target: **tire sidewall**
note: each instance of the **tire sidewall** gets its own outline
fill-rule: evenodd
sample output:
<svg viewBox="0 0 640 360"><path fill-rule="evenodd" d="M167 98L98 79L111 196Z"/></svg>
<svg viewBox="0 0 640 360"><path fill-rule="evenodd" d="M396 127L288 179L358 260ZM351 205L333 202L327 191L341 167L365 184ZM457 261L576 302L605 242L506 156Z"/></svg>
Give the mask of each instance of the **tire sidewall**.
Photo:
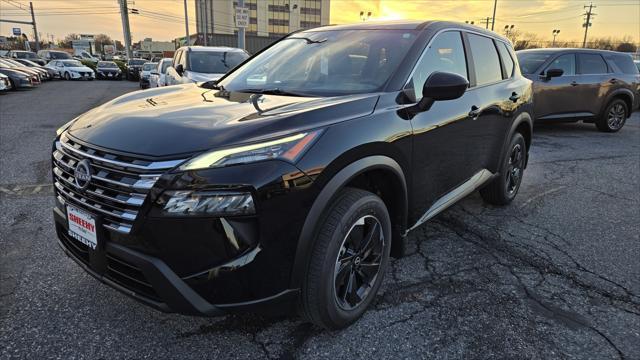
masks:
<svg viewBox="0 0 640 360"><path fill-rule="evenodd" d="M380 198L372 194L359 199L351 206L341 220L337 228L333 233L323 264L323 273L328 274L323 280L319 298L321 302L320 307L326 311L326 315L334 324L343 327L355 321L362 315L373 300L382 282L386 268L388 264L391 245L391 221L386 207ZM370 215L376 217L382 226L385 241L381 265L377 279L368 296L362 303L355 308L350 310L343 309L336 303L335 296L334 271L337 257L345 237L357 220L366 215Z"/></svg>
<svg viewBox="0 0 640 360"><path fill-rule="evenodd" d="M618 99L614 99L608 104L600 120L601 122L601 128L608 132L616 132L622 129L626 123L626 120L628 116L629 112L627 105L624 100ZM608 119L608 115L615 104L621 104L625 111L625 117L620 127L616 129L609 128Z"/></svg>

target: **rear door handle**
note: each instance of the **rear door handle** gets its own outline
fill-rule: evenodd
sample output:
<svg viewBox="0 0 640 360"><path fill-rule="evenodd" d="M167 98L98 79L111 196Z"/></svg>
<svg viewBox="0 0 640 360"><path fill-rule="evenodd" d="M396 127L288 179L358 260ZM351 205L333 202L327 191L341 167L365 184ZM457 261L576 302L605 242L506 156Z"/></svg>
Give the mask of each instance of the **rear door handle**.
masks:
<svg viewBox="0 0 640 360"><path fill-rule="evenodd" d="M471 110L468 114L468 117L472 119L472 120L476 120L479 116L481 112L481 111L477 106L473 105L471 108Z"/></svg>
<svg viewBox="0 0 640 360"><path fill-rule="evenodd" d="M517 102L517 101L520 97L521 96L516 93L517 92L512 92L512 95L508 98L513 102Z"/></svg>
<svg viewBox="0 0 640 360"><path fill-rule="evenodd" d="M576 86L579 84L575 81L573 81L569 84L572 86Z"/></svg>

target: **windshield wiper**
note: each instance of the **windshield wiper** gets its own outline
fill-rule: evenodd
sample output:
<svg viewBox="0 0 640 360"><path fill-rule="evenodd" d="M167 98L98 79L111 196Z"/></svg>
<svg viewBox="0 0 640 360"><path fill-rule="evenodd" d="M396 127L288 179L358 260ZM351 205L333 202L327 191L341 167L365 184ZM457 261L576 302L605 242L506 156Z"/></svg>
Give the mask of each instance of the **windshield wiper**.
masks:
<svg viewBox="0 0 640 360"><path fill-rule="evenodd" d="M284 39L301 39L306 41L308 43L306 44L323 43L327 41L327 39L326 38L321 40L313 40L307 37L291 37Z"/></svg>
<svg viewBox="0 0 640 360"><path fill-rule="evenodd" d="M295 96L303 97L307 95L305 95L300 93L283 90L279 88L275 88L257 89L251 88L236 90L234 91L238 92L242 92L259 94L272 95Z"/></svg>

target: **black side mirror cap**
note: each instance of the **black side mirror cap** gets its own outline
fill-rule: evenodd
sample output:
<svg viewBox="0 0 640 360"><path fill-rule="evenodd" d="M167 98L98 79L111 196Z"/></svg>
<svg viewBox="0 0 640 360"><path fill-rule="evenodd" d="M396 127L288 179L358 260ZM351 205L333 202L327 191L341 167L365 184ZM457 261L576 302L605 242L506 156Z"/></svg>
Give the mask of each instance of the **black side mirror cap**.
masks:
<svg viewBox="0 0 640 360"><path fill-rule="evenodd" d="M180 75L182 75L184 71L184 68L182 64L179 64L175 66L175 68L176 72Z"/></svg>
<svg viewBox="0 0 640 360"><path fill-rule="evenodd" d="M545 74L545 78L548 79L554 78L555 77L559 77L563 75L564 71L561 69L553 68L555 69L548 69Z"/></svg>
<svg viewBox="0 0 640 360"><path fill-rule="evenodd" d="M426 111L432 106L435 101L440 101L453 100L461 97L469 86L469 83L467 79L455 73L436 71L428 77L424 84L422 93L423 97L418 103L418 108L422 111Z"/></svg>

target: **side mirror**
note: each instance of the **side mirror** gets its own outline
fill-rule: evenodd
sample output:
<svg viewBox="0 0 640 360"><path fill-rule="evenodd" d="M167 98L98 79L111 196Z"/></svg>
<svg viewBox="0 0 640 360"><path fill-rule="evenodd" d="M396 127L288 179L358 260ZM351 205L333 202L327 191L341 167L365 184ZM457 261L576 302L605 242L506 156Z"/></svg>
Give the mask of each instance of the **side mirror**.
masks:
<svg viewBox="0 0 640 360"><path fill-rule="evenodd" d="M436 71L429 76L423 87L422 94L423 96L417 104L420 111L425 111L429 109L435 101L443 101L456 99L461 97L466 91L470 83L463 77L457 74L448 72L442 72Z"/></svg>
<svg viewBox="0 0 640 360"><path fill-rule="evenodd" d="M184 72L184 68L182 64L179 64L175 66L175 69L177 73L181 76L182 76Z"/></svg>
<svg viewBox="0 0 640 360"><path fill-rule="evenodd" d="M546 79L548 80L555 77L559 77L563 75L563 70L554 68L555 69L548 69L545 74Z"/></svg>

